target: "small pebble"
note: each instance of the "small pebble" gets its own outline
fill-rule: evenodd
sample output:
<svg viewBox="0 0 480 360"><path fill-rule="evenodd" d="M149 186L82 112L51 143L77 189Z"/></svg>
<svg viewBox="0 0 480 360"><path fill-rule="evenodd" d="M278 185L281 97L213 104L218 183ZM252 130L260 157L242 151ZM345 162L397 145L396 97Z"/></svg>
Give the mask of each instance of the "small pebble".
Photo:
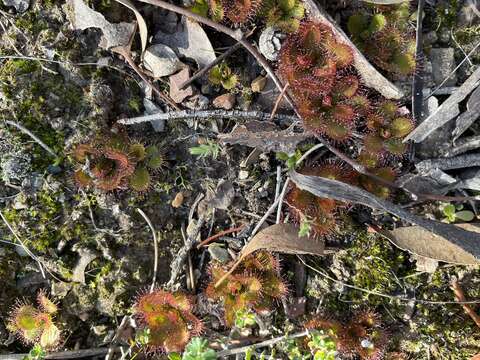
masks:
<svg viewBox="0 0 480 360"><path fill-rule="evenodd" d="M249 176L249 172L245 170L240 170L239 174L239 178L240 180L244 180L248 178Z"/></svg>
<svg viewBox="0 0 480 360"><path fill-rule="evenodd" d="M176 208L180 207L183 203L184 199L184 196L182 192L178 192L180 193L177 193L171 204L172 207Z"/></svg>
<svg viewBox="0 0 480 360"><path fill-rule="evenodd" d="M262 76L259 76L253 80L251 84L251 88L253 92L261 92L264 88L266 84L267 80L267 78Z"/></svg>
<svg viewBox="0 0 480 360"><path fill-rule="evenodd" d="M208 247L208 251L212 259L224 264L229 262L230 260L230 256L227 250L223 247L219 245L213 244Z"/></svg>
<svg viewBox="0 0 480 360"><path fill-rule="evenodd" d="M213 101L213 105L215 108L219 108L227 110L231 110L234 106L236 102L236 98L235 95L228 93L216 97Z"/></svg>

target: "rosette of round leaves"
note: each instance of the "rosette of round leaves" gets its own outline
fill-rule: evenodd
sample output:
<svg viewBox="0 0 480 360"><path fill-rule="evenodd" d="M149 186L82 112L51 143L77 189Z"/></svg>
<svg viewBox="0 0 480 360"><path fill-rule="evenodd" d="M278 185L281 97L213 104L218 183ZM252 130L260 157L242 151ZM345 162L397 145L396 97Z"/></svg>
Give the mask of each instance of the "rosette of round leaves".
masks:
<svg viewBox="0 0 480 360"><path fill-rule="evenodd" d="M149 333L146 345L146 352L181 352L189 342L191 338L200 334L203 328L203 324L193 313L193 304L189 297L183 293L177 292L173 293L161 290L155 290L155 291L138 296L137 300L133 307L134 314L142 330L148 329Z"/></svg>
<svg viewBox="0 0 480 360"><path fill-rule="evenodd" d="M247 256L232 274L228 275L227 279L216 288L215 285L228 271L228 267L224 267L219 264L213 264L210 269L211 281L208 285L205 291L208 298L217 301L223 302L226 326L231 327L234 325L237 312L251 309L259 313L271 310L275 300L280 299L286 295L288 291L287 286L279 274L279 266L278 262L271 254L266 251L261 250Z"/></svg>
<svg viewBox="0 0 480 360"><path fill-rule="evenodd" d="M224 89L229 90L233 89L237 85L238 81L238 75L234 74L230 67L226 63L222 63L215 66L210 70L208 78L209 82L214 85L221 85Z"/></svg>
<svg viewBox="0 0 480 360"><path fill-rule="evenodd" d="M300 25L300 21L305 17L305 8L300 0L269 0L265 1L261 11L260 16L264 17L267 26L273 26L283 31L288 33L296 31Z"/></svg>
<svg viewBox="0 0 480 360"><path fill-rule="evenodd" d="M257 14L262 4L261 0L208 0L209 12L212 19L219 22L222 21L227 20L235 25L245 24L254 18ZM199 6L198 11L203 10L203 6Z"/></svg>
<svg viewBox="0 0 480 360"><path fill-rule="evenodd" d="M407 148L407 144L403 143L403 139L414 130L415 126L413 119L409 115L402 114L397 103L390 100L383 100L375 105L376 110L366 116L366 126L369 131L364 138L364 150L369 153L377 155L379 158L386 154L396 156L400 156L404 154Z"/></svg>
<svg viewBox="0 0 480 360"><path fill-rule="evenodd" d="M283 43L279 58L279 71L284 80L288 82L293 93L296 98L317 99L321 98L325 95L329 94L333 87L336 79L337 71L347 67L353 63L353 51L348 45L338 42L329 26L324 24L312 21L304 21L299 27L297 31L289 35Z"/></svg>
<svg viewBox="0 0 480 360"><path fill-rule="evenodd" d="M364 360L378 360L382 359L388 344L388 337L386 332L382 327L378 315L370 311L364 311L354 315L351 320L345 323L337 320L323 318L318 316L308 321L304 324L305 328L311 330L323 330L336 345L336 350L342 357L349 358L358 358Z"/></svg>
<svg viewBox="0 0 480 360"><path fill-rule="evenodd" d="M7 324L7 328L18 336L24 343L29 345L38 344L44 349L49 350L55 349L58 345L61 338L61 334L60 330L54 321L54 317L58 310L56 304L49 299L42 290L37 297L38 308L27 302L18 301L11 312Z"/></svg>
<svg viewBox="0 0 480 360"><path fill-rule="evenodd" d="M78 167L74 174L75 181L79 187L94 187L104 191L113 191L113 190L130 188L136 191L147 191L151 182L151 176L149 171L159 170L164 165L164 159L162 154L156 146L145 147L142 143L133 142L120 136L112 136L100 138L91 143L86 143L77 145L73 152L73 158L76 162Z"/></svg>
<svg viewBox="0 0 480 360"><path fill-rule="evenodd" d="M322 237L330 235L335 229L336 225L336 215L347 206L347 204L331 199L317 197L308 191L302 190L293 185L285 197L285 201L289 209L289 213L296 224L300 224L305 219L310 223L311 237ZM355 172L349 169L343 164L339 162L327 162L325 164L313 167L305 167L298 172L304 175L317 176L352 184L356 182L356 176Z"/></svg>
<svg viewBox="0 0 480 360"><path fill-rule="evenodd" d="M373 11L354 14L349 18L347 26L353 40L362 52L378 66L384 70L402 75L408 75L413 73L416 68L414 27L410 25L409 18L410 20L409 1L403 3L395 6L381 6L373 7Z"/></svg>
<svg viewBox="0 0 480 360"><path fill-rule="evenodd" d="M326 94L320 99L298 99L298 107L303 119L303 124L305 128L319 135L326 135L336 141L341 142L349 139L352 135L357 117L364 111L367 111L368 99L358 94L360 83L358 77L354 75L337 76L334 82L330 93Z"/></svg>

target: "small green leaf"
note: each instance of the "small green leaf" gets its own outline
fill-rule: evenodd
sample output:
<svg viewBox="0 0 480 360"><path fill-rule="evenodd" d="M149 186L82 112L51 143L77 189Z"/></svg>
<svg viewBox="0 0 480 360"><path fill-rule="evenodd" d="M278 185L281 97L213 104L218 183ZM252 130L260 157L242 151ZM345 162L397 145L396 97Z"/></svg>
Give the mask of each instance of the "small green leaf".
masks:
<svg viewBox="0 0 480 360"><path fill-rule="evenodd" d="M458 219L462 221L468 222L472 221L475 217L475 214L471 211L467 210L463 210L456 213L455 214L456 219Z"/></svg>
<svg viewBox="0 0 480 360"><path fill-rule="evenodd" d="M452 204L448 204L444 206L442 211L445 216L454 215L456 210L454 205Z"/></svg>

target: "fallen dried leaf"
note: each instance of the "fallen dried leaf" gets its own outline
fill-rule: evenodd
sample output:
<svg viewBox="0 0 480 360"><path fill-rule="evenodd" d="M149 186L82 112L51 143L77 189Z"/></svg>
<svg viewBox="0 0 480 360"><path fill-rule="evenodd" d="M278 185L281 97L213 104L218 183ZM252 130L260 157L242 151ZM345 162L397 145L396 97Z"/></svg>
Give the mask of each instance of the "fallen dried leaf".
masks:
<svg viewBox="0 0 480 360"><path fill-rule="evenodd" d="M273 252L277 252L291 254L304 254L323 255L324 251L324 242L306 237L299 237L297 227L291 224L282 223L269 226L255 235L244 247L241 252L239 257L232 267L215 285L216 287L220 284L230 275L246 256L256 251L261 249Z"/></svg>
<svg viewBox="0 0 480 360"><path fill-rule="evenodd" d="M441 249L447 254L442 254L445 260L454 255L450 255L454 249L470 255L470 259L480 260L480 236L479 232L469 231L463 228L444 223L423 218L407 211L401 207L386 200L381 199L364 190L342 182L321 177L303 175L291 170L290 178L300 189L308 191L317 196L357 204L361 204L376 209L388 212L410 223L418 225L424 229L426 234L432 233L431 237L435 234L443 238L450 247L442 246ZM433 247L429 248L430 243L424 242L425 246L431 251L434 251Z"/></svg>
<svg viewBox="0 0 480 360"><path fill-rule="evenodd" d="M443 237L432 233L425 229L419 226L400 227L392 231L383 230L377 231L401 249L428 258L449 263L462 264L479 264L480 261L471 254L460 247L454 244ZM472 232L480 233L480 227L469 223L452 225Z"/></svg>
<svg viewBox="0 0 480 360"><path fill-rule="evenodd" d="M187 81L190 77L190 71L188 67L186 67L174 75L169 76L170 86L170 96L172 100L176 103L180 103L186 98L193 95L193 89L190 85L181 91L180 86L186 79Z"/></svg>
<svg viewBox="0 0 480 360"><path fill-rule="evenodd" d="M238 144L256 148L266 152L283 152L291 155L295 150L298 144L308 138L310 136L305 133L295 133L290 130L279 130L275 124L261 121L251 121L242 125L238 125L228 134L221 134L217 136L220 142L228 144Z"/></svg>

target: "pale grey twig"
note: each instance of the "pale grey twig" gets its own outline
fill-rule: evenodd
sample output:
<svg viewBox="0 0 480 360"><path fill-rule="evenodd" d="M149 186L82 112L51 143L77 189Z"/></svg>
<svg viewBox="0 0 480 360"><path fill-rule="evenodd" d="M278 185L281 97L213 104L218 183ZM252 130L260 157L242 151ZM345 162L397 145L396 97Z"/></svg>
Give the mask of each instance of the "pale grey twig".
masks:
<svg viewBox="0 0 480 360"><path fill-rule="evenodd" d="M158 242L156 232L151 221L145 213L139 208L136 208L137 212L144 218L148 225L152 233L154 242L154 270L152 282L150 289L150 293L151 291L152 293L155 288L158 266Z"/></svg>
<svg viewBox="0 0 480 360"><path fill-rule="evenodd" d="M0 216L7 227L17 240L20 244L24 250L33 260L37 262L43 278L46 279L46 276L42 265L40 259L29 250L21 239L11 226L9 222L3 214L4 213L0 211Z"/></svg>
<svg viewBox="0 0 480 360"><path fill-rule="evenodd" d="M217 357L220 358L226 357L231 355L244 353L249 350L259 348L271 346L276 344L285 340L293 339L308 336L310 331L306 330L299 333L294 334L290 335L285 335L267 340L261 342L246 346L224 350L217 353Z"/></svg>
<svg viewBox="0 0 480 360"><path fill-rule="evenodd" d="M15 127L27 135L31 138L44 149L54 157L56 158L57 154L47 145L34 134L32 132L21 125L13 121L7 120L6 119L6 124L10 125Z"/></svg>
<svg viewBox="0 0 480 360"><path fill-rule="evenodd" d="M270 114L259 111L243 111L235 110L231 111L219 110L184 110L180 111L173 111L165 113L159 113L131 118L127 118L118 120L117 123L124 125L132 125L159 120L180 120L187 119L226 118L233 118L250 120L255 119L264 121L268 121L270 118ZM289 122L297 121L299 117L286 115L278 114L273 119L291 121Z"/></svg>

